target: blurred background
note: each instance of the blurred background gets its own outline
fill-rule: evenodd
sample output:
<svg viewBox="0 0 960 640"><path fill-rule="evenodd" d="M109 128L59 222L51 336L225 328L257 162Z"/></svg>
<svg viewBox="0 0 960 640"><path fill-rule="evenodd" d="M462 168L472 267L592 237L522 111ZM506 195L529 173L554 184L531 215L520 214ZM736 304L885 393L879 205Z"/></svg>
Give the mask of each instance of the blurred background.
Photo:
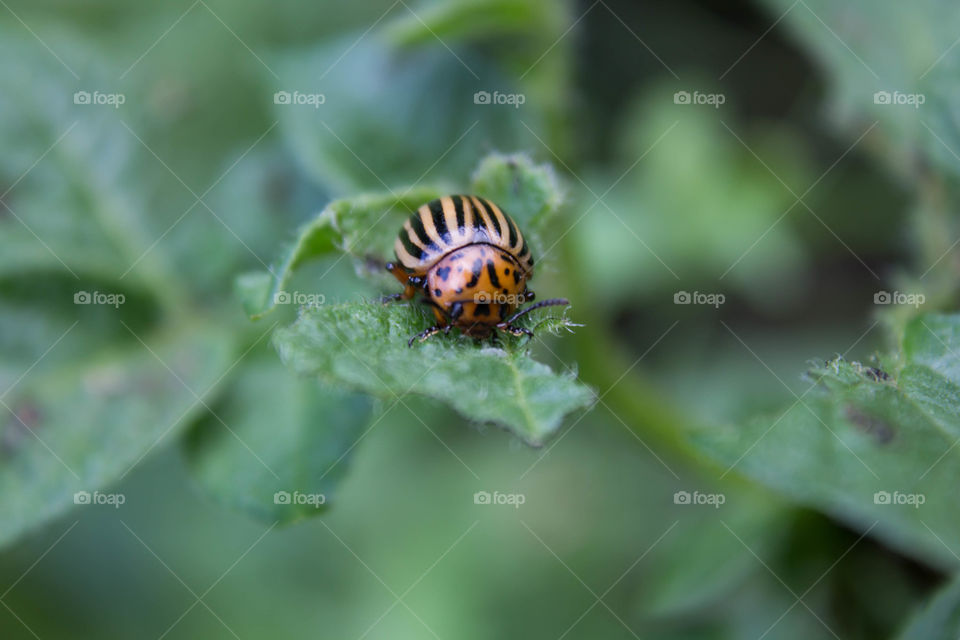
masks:
<svg viewBox="0 0 960 640"><path fill-rule="evenodd" d="M785 406L807 390L806 362L840 355L865 361L884 347L898 315L877 316L876 292L911 286L943 309L956 300L950 194L943 167L956 164L954 122L905 107L892 116L861 96L953 72L949 21L880 3L681 0L677 2L497 0L237 3L218 0L155 2L2 0L0 11L0 391L0 638L768 638L891 638L943 580L956 558L893 547L836 512L790 499L728 466L692 456L680 440L685 425L735 425ZM603 399L589 411L574 412L541 450L427 400L374 404L338 477L335 501L321 516L278 526L249 512L218 448L225 424L265 447L306 421L268 336L294 309L252 324L233 295L237 275L274 264L300 227L333 198L427 182L462 192L480 159L492 151L522 152L557 169L567 196L553 246L536 248L538 295L570 297L577 333L534 346L538 359L559 370L573 369ZM381 295L344 261L308 264L297 277L333 301ZM524 495L522 506L476 505L472 494L483 490ZM72 491L122 496L123 504L73 504ZM278 452L270 462L280 468L310 463ZM710 504L685 504L676 492L712 496ZM232 464L256 465L242 450Z"/></svg>

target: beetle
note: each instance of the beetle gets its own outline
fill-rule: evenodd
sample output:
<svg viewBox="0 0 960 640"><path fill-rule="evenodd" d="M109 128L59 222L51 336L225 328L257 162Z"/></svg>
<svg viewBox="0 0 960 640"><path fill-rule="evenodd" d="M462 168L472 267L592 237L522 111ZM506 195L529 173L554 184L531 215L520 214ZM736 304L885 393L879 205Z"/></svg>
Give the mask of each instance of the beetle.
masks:
<svg viewBox="0 0 960 640"><path fill-rule="evenodd" d="M516 336L533 336L532 331L513 323L528 312L544 307L569 304L568 300L560 298L541 301L517 312L517 307L534 299L534 293L526 286L533 273L534 262L528 244L514 221L494 203L482 197L470 195L450 195L426 203L413 212L399 232L394 245L396 260L385 267L404 287L403 292L391 295L389 299L411 299L419 292L424 293L423 301L433 308L436 324L409 338L408 347L417 339L422 341L441 331L447 334L455 326L465 335L478 339L486 338L501 330Z"/></svg>

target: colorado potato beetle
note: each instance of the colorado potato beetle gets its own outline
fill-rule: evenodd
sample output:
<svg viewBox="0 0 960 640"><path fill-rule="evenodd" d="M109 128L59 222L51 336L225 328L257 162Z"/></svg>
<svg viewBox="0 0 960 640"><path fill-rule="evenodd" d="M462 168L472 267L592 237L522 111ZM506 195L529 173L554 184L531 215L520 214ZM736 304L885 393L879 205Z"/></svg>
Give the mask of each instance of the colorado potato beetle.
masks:
<svg viewBox="0 0 960 640"><path fill-rule="evenodd" d="M392 298L412 299L420 290L424 295L423 301L432 307L436 320L434 325L410 338L409 346L417 339L423 340L443 330L446 334L455 326L465 335L481 340L500 330L516 335L534 336L530 330L513 324L519 318L532 310L548 306L569 304L566 299L549 299L516 311L519 306L534 299L534 293L528 289L527 282L532 276L534 263L529 246L514 221L495 204L479 196L453 195L434 200L418 208L403 225L394 244L397 263L388 263L386 267L404 286L403 293L393 294Z"/></svg>

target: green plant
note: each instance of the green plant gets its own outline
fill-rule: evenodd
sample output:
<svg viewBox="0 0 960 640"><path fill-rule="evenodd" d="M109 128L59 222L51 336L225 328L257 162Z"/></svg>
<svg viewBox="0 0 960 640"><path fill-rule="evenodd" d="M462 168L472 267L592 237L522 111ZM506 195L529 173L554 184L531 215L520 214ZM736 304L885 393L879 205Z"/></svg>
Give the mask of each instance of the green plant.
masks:
<svg viewBox="0 0 960 640"><path fill-rule="evenodd" d="M465 0L437 3L245 4L207 1L179 9L98 1L89 17L78 9L11 0L0 11L20 17L1 26L0 108L0 601L0 636L37 625L40 637L141 633L146 620L161 634L180 613L181 586L211 582L253 542L266 541L247 573L222 584L209 621L180 617L178 632L204 638L223 631L219 618L268 635L360 635L395 583L421 588L410 631L391 618L388 637L423 637L420 614L444 636L661 637L957 637L959 530L954 485L960 459L960 335L957 223L956 10L947 4L765 0L765 19L680 2L666 12L627 2L579 5L533 0ZM475 343L453 333L407 348L406 339L431 321L420 305L379 301L398 286L381 267L408 212L439 194L477 192L503 205L529 234L537 261L536 292L571 299L572 307L526 318L538 338ZM480 489L523 493L523 508L480 511L470 497ZM75 493L129 492L123 511L80 507ZM695 87L724 94L723 105L678 105L672 96ZM70 96L94 90L127 98L123 105L86 108ZM276 92L322 91L326 100L299 108L273 101ZM483 105L473 95L486 90L523 97L523 104ZM714 306L672 304L679 293L713 292ZM698 492L711 500L703 510L682 501ZM150 592L128 588L128 565ZM93 619L106 605L132 614Z"/></svg>

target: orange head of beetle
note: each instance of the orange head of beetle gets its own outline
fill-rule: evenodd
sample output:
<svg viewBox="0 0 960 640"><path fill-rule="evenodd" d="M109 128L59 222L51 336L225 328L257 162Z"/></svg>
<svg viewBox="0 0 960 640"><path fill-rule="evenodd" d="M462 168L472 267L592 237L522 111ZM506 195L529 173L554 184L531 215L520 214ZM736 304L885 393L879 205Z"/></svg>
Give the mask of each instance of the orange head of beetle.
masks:
<svg viewBox="0 0 960 640"><path fill-rule="evenodd" d="M482 243L465 246L450 253L434 265L426 275L425 290L434 307L439 325L453 324L469 336L482 337L488 335L495 326L508 318L517 307L532 298L526 288L528 275L518 264L515 258L501 248Z"/></svg>

